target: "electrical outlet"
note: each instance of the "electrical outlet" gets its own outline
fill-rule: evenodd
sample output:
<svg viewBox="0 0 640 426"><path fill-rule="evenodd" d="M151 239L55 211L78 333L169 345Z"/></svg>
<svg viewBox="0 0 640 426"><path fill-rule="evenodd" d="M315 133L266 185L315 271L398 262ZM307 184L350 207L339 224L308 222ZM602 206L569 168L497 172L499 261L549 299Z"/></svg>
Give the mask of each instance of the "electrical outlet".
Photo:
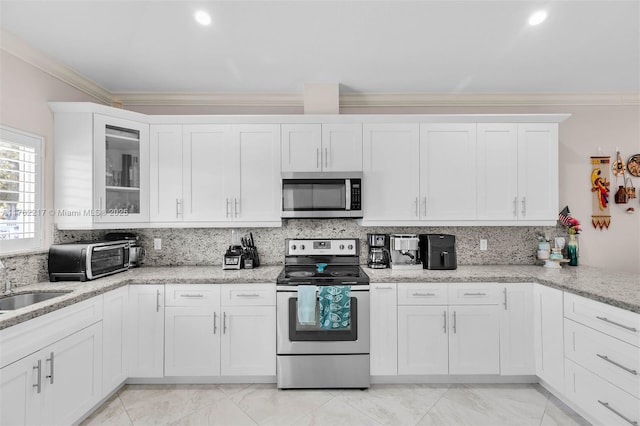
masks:
<svg viewBox="0 0 640 426"><path fill-rule="evenodd" d="M161 250L162 245L161 240L161 238L154 238L154 250Z"/></svg>
<svg viewBox="0 0 640 426"><path fill-rule="evenodd" d="M488 240L486 239L481 239L480 242L480 251L487 251L488 247Z"/></svg>

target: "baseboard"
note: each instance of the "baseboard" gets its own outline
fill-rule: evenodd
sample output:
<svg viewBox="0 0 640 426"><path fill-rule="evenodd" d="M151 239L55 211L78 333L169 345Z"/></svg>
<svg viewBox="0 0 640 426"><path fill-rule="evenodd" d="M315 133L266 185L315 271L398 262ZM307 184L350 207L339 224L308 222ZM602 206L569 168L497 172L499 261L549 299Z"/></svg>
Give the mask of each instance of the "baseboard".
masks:
<svg viewBox="0 0 640 426"><path fill-rule="evenodd" d="M210 376L162 377L155 378L143 377L132 377L127 379L126 384L244 384L267 383L276 383L276 375L272 376L226 376L222 377Z"/></svg>
<svg viewBox="0 0 640 426"><path fill-rule="evenodd" d="M499 384L538 383L538 378L534 375L508 376L493 375L398 375L394 376L371 376L371 383L374 384Z"/></svg>

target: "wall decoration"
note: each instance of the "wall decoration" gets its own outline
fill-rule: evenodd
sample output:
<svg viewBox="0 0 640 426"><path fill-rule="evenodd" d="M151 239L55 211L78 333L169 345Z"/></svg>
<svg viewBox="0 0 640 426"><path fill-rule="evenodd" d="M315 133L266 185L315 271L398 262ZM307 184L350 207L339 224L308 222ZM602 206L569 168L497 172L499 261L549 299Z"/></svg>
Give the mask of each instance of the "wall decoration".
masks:
<svg viewBox="0 0 640 426"><path fill-rule="evenodd" d="M630 174L635 177L640 177L640 154L635 154L630 157L627 162L627 167L629 174Z"/></svg>
<svg viewBox="0 0 640 426"><path fill-rule="evenodd" d="M609 208L609 188L610 184L609 180L610 156L595 156L591 158L592 169L591 180L593 197L592 210L592 223L595 229L600 227L601 231L604 227L609 228L611 218Z"/></svg>

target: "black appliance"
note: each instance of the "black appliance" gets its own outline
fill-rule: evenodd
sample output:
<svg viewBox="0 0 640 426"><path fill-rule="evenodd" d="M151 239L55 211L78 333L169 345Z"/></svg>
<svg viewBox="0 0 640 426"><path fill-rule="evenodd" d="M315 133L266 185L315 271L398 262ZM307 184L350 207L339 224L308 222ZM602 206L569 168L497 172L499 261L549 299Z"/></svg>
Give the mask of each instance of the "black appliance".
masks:
<svg viewBox="0 0 640 426"><path fill-rule="evenodd" d="M49 278L51 282L62 280L74 280L85 281L128 270L130 266L130 241L85 241L60 244L54 244L50 246L48 260Z"/></svg>
<svg viewBox="0 0 640 426"><path fill-rule="evenodd" d="M457 268L456 244L454 235L440 234L420 234L419 239L420 255L422 259L424 269L439 270L452 270Z"/></svg>
<svg viewBox="0 0 640 426"><path fill-rule="evenodd" d="M130 241L130 255L129 255L131 267L139 267L143 262L143 258L145 253L143 247L139 243L139 238L136 234L129 232L112 232L106 234L104 238L107 241L118 241L125 240Z"/></svg>
<svg viewBox="0 0 640 426"><path fill-rule="evenodd" d="M390 264L390 242L389 235L385 234L367 234L367 238L369 249L367 267L374 269L380 269L389 268Z"/></svg>

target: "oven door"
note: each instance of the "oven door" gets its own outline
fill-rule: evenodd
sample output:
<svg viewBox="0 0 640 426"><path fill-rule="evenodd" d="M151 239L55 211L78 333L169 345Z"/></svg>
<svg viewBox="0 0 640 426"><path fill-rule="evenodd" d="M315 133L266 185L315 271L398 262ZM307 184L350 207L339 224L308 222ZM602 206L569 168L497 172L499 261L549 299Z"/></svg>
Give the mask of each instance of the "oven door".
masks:
<svg viewBox="0 0 640 426"><path fill-rule="evenodd" d="M308 325L303 325L298 322L297 315L297 286L277 286L277 353L281 355L288 354L369 354L369 285L354 285L351 289L351 325L345 329L329 330L320 328L318 324Z"/></svg>

